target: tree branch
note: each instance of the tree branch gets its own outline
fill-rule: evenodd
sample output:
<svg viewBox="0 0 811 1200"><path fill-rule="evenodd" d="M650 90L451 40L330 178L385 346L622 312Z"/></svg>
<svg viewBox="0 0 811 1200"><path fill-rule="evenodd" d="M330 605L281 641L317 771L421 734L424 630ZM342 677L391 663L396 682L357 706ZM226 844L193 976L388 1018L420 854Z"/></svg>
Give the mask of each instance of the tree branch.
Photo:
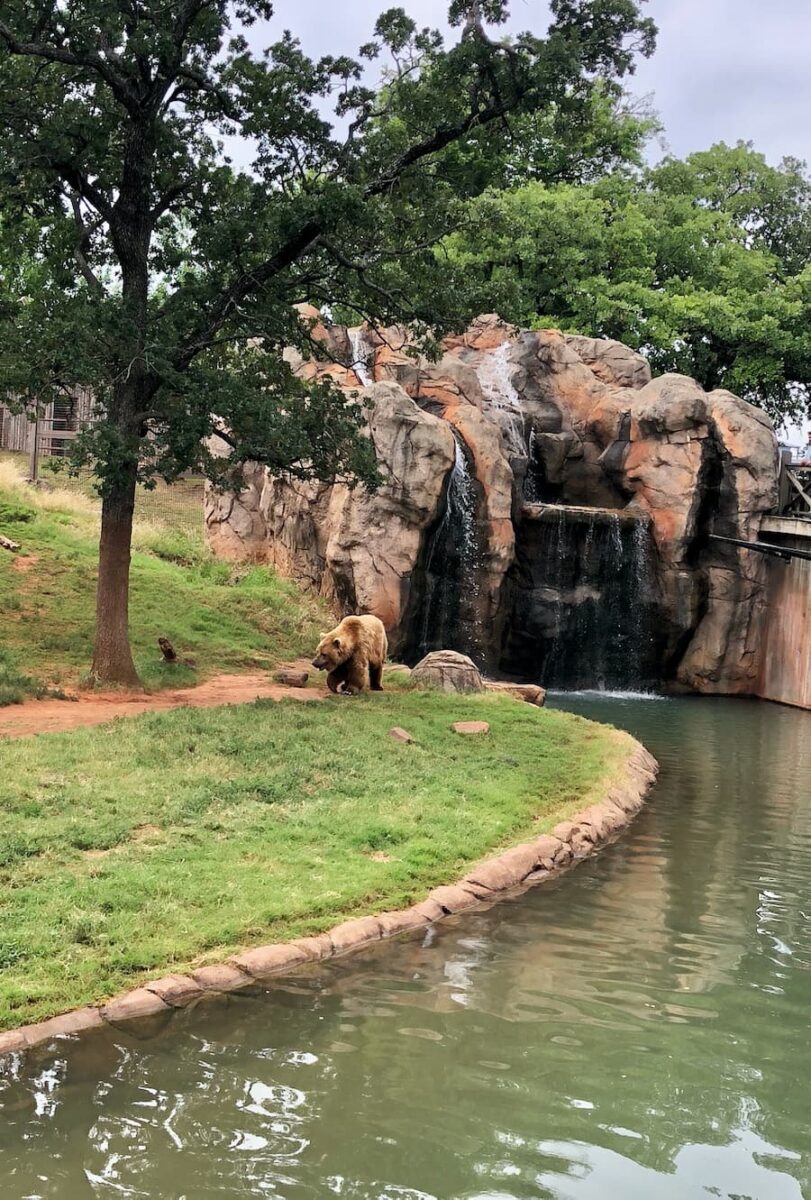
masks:
<svg viewBox="0 0 811 1200"><path fill-rule="evenodd" d="M56 46L43 42L25 42L16 37L5 21L0 20L0 37L5 43L12 54L22 57L40 58L50 62L92 70L108 83L116 99L130 112L138 111L138 98L126 77L114 70L107 59L98 54L90 53L77 54L61 46Z"/></svg>
<svg viewBox="0 0 811 1200"><path fill-rule="evenodd" d="M224 291L212 307L205 323L201 324L175 356L174 367L182 371L208 343L242 301L259 290L318 244L324 233L321 220L310 220L279 249L273 256L249 272L241 275ZM395 163L386 174L371 182L364 189L365 198L371 199L392 189L409 168L445 148L474 129L484 127L503 117L522 102L530 94L530 87L517 85L511 98L499 100L469 115L455 125L436 130L431 136L413 145Z"/></svg>
<svg viewBox="0 0 811 1200"><path fill-rule="evenodd" d="M105 290L103 284L93 271L85 255L85 248L89 245L92 234L100 227L101 220L95 222L89 228L85 223L82 215L80 200L72 191L68 197L71 204L78 233L78 237L74 247L74 256L81 272L92 291L99 295L105 295Z"/></svg>
<svg viewBox="0 0 811 1200"><path fill-rule="evenodd" d="M113 206L99 189L72 163L67 163L54 159L52 163L54 169L77 195L82 199L86 200L107 223L111 225L114 218Z"/></svg>

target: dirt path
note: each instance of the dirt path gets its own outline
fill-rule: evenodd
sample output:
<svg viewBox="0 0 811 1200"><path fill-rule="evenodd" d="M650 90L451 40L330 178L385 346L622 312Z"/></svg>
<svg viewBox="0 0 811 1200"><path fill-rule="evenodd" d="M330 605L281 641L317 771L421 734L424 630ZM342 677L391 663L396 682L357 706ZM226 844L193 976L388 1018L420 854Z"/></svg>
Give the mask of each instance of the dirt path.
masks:
<svg viewBox="0 0 811 1200"><path fill-rule="evenodd" d="M278 700L292 698L300 700L322 700L328 693L325 688L303 688L289 687L273 682L271 672L257 672L248 674L227 674L216 676L192 688L160 691L153 693L91 692L79 695L76 700L32 700L19 705L0 708L0 737L20 737L43 733L59 732L98 724L120 717L134 716L144 712L161 711L184 706L203 708L248 703L260 698Z"/></svg>

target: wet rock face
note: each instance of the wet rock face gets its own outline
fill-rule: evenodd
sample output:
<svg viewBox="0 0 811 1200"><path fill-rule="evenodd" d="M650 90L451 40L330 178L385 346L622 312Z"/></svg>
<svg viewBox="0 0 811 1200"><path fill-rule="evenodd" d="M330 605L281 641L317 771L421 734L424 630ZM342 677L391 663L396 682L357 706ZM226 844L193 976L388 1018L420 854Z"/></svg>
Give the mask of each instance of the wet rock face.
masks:
<svg viewBox="0 0 811 1200"><path fill-rule="evenodd" d="M303 485L272 478L260 467L246 469L244 490L238 497L209 495L206 514L209 542L222 555L270 562L327 597L338 613L373 612L387 625L394 652L412 664L430 651L452 647L471 656L479 667L558 686L629 686L666 681L705 692L745 692L753 688L759 667L757 641L766 566L760 557L712 541L712 533L750 539L776 502L777 452L772 427L763 413L728 392L705 393L694 380L671 374L653 380L644 358L619 343L545 331L518 331L492 315L479 318L464 335L446 339L439 363L410 358L403 330L372 331L313 326L334 361L294 363L301 374L331 373L342 386L365 389L373 404L368 425L386 483L374 496L342 486Z"/></svg>

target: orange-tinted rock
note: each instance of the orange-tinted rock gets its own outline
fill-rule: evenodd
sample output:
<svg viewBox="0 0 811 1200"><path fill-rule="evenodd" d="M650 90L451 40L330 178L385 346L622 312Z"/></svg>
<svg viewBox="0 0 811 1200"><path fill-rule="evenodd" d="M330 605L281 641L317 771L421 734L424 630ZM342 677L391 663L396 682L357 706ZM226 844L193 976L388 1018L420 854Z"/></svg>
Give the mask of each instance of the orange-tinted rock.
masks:
<svg viewBox="0 0 811 1200"><path fill-rule="evenodd" d="M402 744L413 744L415 740L411 734L401 727L394 727L389 730L389 736L395 741Z"/></svg>
<svg viewBox="0 0 811 1200"><path fill-rule="evenodd" d="M514 887L521 882L523 877L520 871L503 864L497 858L485 862L474 868L467 874L466 879L483 886L492 892L504 891Z"/></svg>
<svg viewBox="0 0 811 1200"><path fill-rule="evenodd" d="M437 921L443 916L444 911L441 906L435 901L427 899L412 906L409 912L413 912L418 918L423 918L430 923Z"/></svg>
<svg viewBox="0 0 811 1200"><path fill-rule="evenodd" d="M563 844L559 838L551 835L545 835L535 840L534 847L537 862L547 868L551 868Z"/></svg>
<svg viewBox="0 0 811 1200"><path fill-rule="evenodd" d="M304 670L300 670L292 668L284 668L275 672L273 677L275 681L289 687L305 687L309 678L309 673Z"/></svg>
<svg viewBox="0 0 811 1200"><path fill-rule="evenodd" d="M252 980L250 976L232 965L222 963L200 967L192 972L192 977L204 991L223 992L229 992L252 986Z"/></svg>
<svg viewBox="0 0 811 1200"><path fill-rule="evenodd" d="M423 928L428 924L428 919L413 909L408 909L401 912L384 912L376 918L383 937L389 937Z"/></svg>
<svg viewBox="0 0 811 1200"><path fill-rule="evenodd" d="M108 1023L115 1024L160 1014L166 1014L171 1011L170 1007L154 993L145 988L139 988L112 1000L102 1007L101 1015Z"/></svg>
<svg viewBox="0 0 811 1200"><path fill-rule="evenodd" d="M242 952L228 960L240 970L255 978L259 979L281 973L291 969L307 960L307 956L303 950L291 943L266 945Z"/></svg>
<svg viewBox="0 0 811 1200"><path fill-rule="evenodd" d="M27 1049L29 1044L23 1030L19 1029L0 1032L0 1057L10 1054L22 1052Z"/></svg>
<svg viewBox="0 0 811 1200"><path fill-rule="evenodd" d="M450 885L433 888L428 898L441 906L443 910L449 913L456 913L475 906L477 902L475 897L461 886L457 885Z"/></svg>
<svg viewBox="0 0 811 1200"><path fill-rule="evenodd" d="M519 684L501 681L486 681L484 685L485 690L514 696L518 700L540 707L545 704L546 693L544 688L533 684Z"/></svg>
<svg viewBox="0 0 811 1200"><path fill-rule="evenodd" d="M296 939L289 944L298 949L308 961L317 961L329 956L332 952L332 944L328 933Z"/></svg>
<svg viewBox="0 0 811 1200"><path fill-rule="evenodd" d="M173 1007L184 1007L201 995L201 987L191 977L177 974L171 974L146 985L147 990L154 992L165 1003Z"/></svg>
<svg viewBox="0 0 811 1200"><path fill-rule="evenodd" d="M34 1046L61 1037L75 1036L103 1026L104 1022L98 1007L84 1007L33 1025L26 1026L20 1032L24 1038L27 1047ZM0 1045L0 1055L2 1050Z"/></svg>
<svg viewBox="0 0 811 1200"><path fill-rule="evenodd" d="M536 842L530 842L507 850L501 853L499 860L502 866L515 875L517 882L521 882L528 875L539 865L540 859L539 850Z"/></svg>
<svg viewBox="0 0 811 1200"><path fill-rule="evenodd" d="M335 953L342 953L357 947L379 940L382 935L382 930L376 918L372 917L362 917L344 922L330 931L330 936Z"/></svg>
<svg viewBox="0 0 811 1200"><path fill-rule="evenodd" d="M490 727L489 723L485 721L460 721L454 723L452 726L453 731L462 735L483 735L489 733Z"/></svg>

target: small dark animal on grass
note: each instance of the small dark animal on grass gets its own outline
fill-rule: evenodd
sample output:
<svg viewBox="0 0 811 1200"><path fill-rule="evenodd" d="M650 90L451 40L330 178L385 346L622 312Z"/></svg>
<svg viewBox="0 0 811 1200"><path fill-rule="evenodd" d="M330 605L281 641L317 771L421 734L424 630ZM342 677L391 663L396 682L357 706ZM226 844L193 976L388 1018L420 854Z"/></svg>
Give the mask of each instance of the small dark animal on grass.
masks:
<svg viewBox="0 0 811 1200"><path fill-rule="evenodd" d="M163 655L164 661L174 663L177 661L177 655L173 647L167 638L163 637L158 637L158 643Z"/></svg>
<svg viewBox="0 0 811 1200"><path fill-rule="evenodd" d="M376 617L369 615L345 617L337 627L322 636L312 663L316 669L327 671L327 685L332 693L355 694L367 690L382 691L383 666L388 650L387 636L383 623Z"/></svg>

